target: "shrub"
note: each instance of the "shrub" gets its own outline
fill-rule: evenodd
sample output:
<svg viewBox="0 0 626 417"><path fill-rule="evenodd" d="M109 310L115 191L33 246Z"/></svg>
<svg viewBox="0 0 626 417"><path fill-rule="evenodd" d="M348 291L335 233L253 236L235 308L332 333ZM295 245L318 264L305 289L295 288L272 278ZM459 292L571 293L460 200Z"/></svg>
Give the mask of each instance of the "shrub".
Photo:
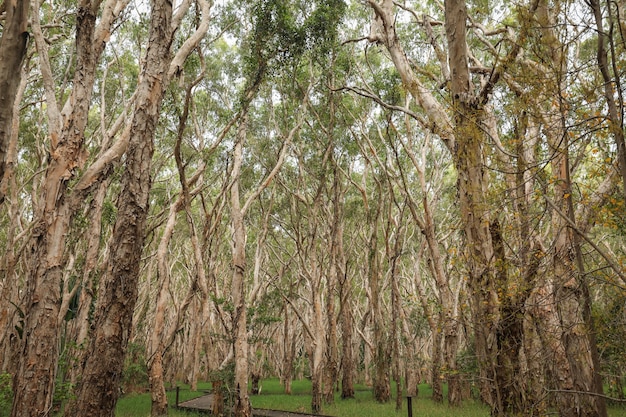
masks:
<svg viewBox="0 0 626 417"><path fill-rule="evenodd" d="M0 373L0 417L8 417L10 413L12 402L12 378L10 374L6 373Z"/></svg>
<svg viewBox="0 0 626 417"><path fill-rule="evenodd" d="M148 390L149 386L148 372L147 367L145 347L140 344L134 343L129 343L126 356L123 374L122 387L125 392L144 392Z"/></svg>

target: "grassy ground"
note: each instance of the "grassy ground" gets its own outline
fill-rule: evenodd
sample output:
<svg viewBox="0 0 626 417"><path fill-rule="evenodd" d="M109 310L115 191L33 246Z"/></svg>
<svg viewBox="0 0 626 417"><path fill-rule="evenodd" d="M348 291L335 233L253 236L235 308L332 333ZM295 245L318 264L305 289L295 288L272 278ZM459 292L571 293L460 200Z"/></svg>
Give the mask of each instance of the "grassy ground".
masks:
<svg viewBox="0 0 626 417"><path fill-rule="evenodd" d="M292 395L288 396L283 394L283 388L277 379L268 379L261 382L262 391L260 395L250 397L254 408L266 408L290 411L311 412L310 380L294 381L292 388ZM396 412L394 401L384 404L379 404L374 401L370 389L357 385L355 399L341 400L337 394L334 405L325 405L322 412L324 415L350 417L406 416L408 411L405 398L402 410ZM149 416L150 408L150 394L129 394L119 400L116 411L116 417L140 417ZM413 415L421 417L442 417L450 415L450 409L445 405L434 404L430 399L431 392L427 385L422 385L420 389L420 395L413 402ZM462 409L455 411L454 417L486 417L490 414L487 408L473 401L467 401ZM199 392L190 392L187 386L181 386L179 401L182 401L202 395L204 390L210 389L210 384L199 384ZM198 415L170 409L170 416L179 417L190 417ZM175 392L168 392L168 400L171 405L175 404Z"/></svg>
<svg viewBox="0 0 626 417"><path fill-rule="evenodd" d="M402 410L396 411L395 407L395 391L393 400L385 404L380 404L374 401L370 389L364 386L357 385L354 399L343 400L336 394L334 404L323 406L323 415L347 417L408 416L406 397L403 399ZM310 412L310 381L294 381L292 396L286 396L282 394L283 390L277 380L271 379L263 381L261 395L251 397L253 407L260 408L281 409L291 411ZM439 417L450 416L450 408L445 404L436 404L431 401L431 391L428 385L420 385L418 398L413 398L413 415L421 417ZM475 401L470 400L465 402L462 408L454 411L454 417L489 417L489 409Z"/></svg>
<svg viewBox="0 0 626 417"><path fill-rule="evenodd" d="M117 404L115 417L146 417L150 415L151 403L151 398L149 393L139 394L134 393L126 395L119 399ZM179 401L181 402L204 395L206 391L211 389L210 383L198 383L198 391L190 391L189 386L181 384L179 394ZM167 391L168 403L170 406L169 415L176 417L190 417L200 415L195 413L189 413L171 408L175 405L176 391Z"/></svg>
<svg viewBox="0 0 626 417"><path fill-rule="evenodd" d="M364 386L357 385L354 399L341 400L337 394L335 404L323 406L322 414L330 416L345 417L353 417L408 416L406 397L403 400L402 410L395 411L395 400L385 404L376 403L373 399L371 390ZM292 388L292 395L288 396L283 394L283 388L277 379L262 380L261 387L261 395L251 396L253 408L263 408L310 413L310 380L294 381ZM413 416L420 417L489 417L489 409L477 401L471 400L465 401L461 408L452 410L445 404L434 404L431 399L432 393L428 385L420 385L418 397L413 399ZM147 417L150 413L150 394L129 394L119 400L116 411L116 417ZM188 387L181 385L179 401L182 401L203 395L205 391L210 389L210 383L203 383L198 386L198 392L190 391ZM617 407L609 407L609 417L626 417L626 407ZM169 415L175 417L195 417L201 414L189 413L171 409ZM171 390L168 394L169 405L175 405L175 392Z"/></svg>

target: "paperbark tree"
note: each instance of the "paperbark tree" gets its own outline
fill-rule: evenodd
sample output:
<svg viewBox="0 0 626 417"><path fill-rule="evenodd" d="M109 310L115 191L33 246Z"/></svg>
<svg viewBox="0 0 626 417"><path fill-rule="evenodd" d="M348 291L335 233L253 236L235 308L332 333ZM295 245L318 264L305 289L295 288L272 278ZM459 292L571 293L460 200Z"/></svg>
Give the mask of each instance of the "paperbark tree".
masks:
<svg viewBox="0 0 626 417"><path fill-rule="evenodd" d="M233 307L232 328L233 347L235 363L235 396L234 412L237 417L245 417L250 416L252 412L248 393L248 349L247 306L246 264L246 235L244 218L251 205L275 178L284 163L287 151L293 139L300 129L303 122L301 114L296 123L284 138L283 143L274 166L265 176L257 187L248 194L242 206L240 197L241 169L243 162L243 149L247 133L247 109L244 109L233 150L233 168L231 173L230 194L231 224L233 236L232 257L233 274L231 287ZM258 78L246 94L250 101L258 89L261 80ZM300 112L306 105L307 95L305 92L301 105Z"/></svg>
<svg viewBox="0 0 626 417"><path fill-rule="evenodd" d="M246 134L246 116L244 116L239 128L233 153L233 160L232 181L230 195L231 220L233 233L233 274L231 287L233 308L232 329L233 346L235 361L234 389L235 393L234 415L238 417L247 417L251 416L252 411L248 393L248 350L246 288L245 282L246 260L245 248L246 236L244 225L244 218L241 206L239 190L241 168L243 161L243 146Z"/></svg>
<svg viewBox="0 0 626 417"><path fill-rule="evenodd" d="M488 80L482 83L483 88L477 92L470 74L468 45L466 37L467 29L467 10L464 0L449 0L444 3L444 26L448 48L447 58L440 59L444 74L450 74L445 80L449 88L452 118L448 116L445 108L423 84L415 74L413 68L400 43L395 29L394 6L390 0L377 1L371 0L367 2L374 11L375 19L368 40L382 43L388 51L405 87L425 113L429 123L422 121L425 127L438 135L451 153L458 175L457 187L462 225L464 232L468 280L472 301L475 344L481 379L481 396L491 407L493 415L503 415L509 411L503 408L502 398L508 396L502 391L513 384L499 386L490 382L497 380L497 373L500 368L498 350L494 341L501 315L499 308L498 277L492 261L495 255L490 228L492 221L487 191L489 176L485 166L485 156L484 147L487 142L489 130L487 126L488 114L486 105L494 87L509 60L492 72ZM520 45L509 51L509 58L516 58Z"/></svg>
<svg viewBox="0 0 626 417"><path fill-rule="evenodd" d="M302 313L292 300L286 300L300 321L304 329L305 347L309 362L312 391L311 407L314 413L321 413L323 398L323 376L327 337L326 333L323 286L325 274L323 272L325 258L320 243L324 225L321 214L324 209L324 191L327 185L328 167L333 146L327 141L322 141L322 148L309 149L305 147L297 152L298 170L296 180L288 186L293 188L288 190L291 203L289 215L291 222L292 235L297 256L299 280L307 284L303 287L309 289L309 293L303 296L310 307L308 311ZM307 172L318 172L317 182L312 184L307 182Z"/></svg>
<svg viewBox="0 0 626 417"><path fill-rule="evenodd" d="M118 3L114 0L106 2L97 28L96 19L101 3L86 1L80 2L77 13L76 50L77 69L74 74L73 89L62 111L58 108L45 44L38 19L39 3L33 2L34 15L32 26L44 80L49 120L50 156L42 192L42 205L34 209L36 226L30 245L29 273L24 304L25 317L18 366L13 379L14 395L12 416L36 416L48 414L51 409L58 358L59 333L60 291L64 266L64 245L72 214L82 199L84 189L74 190L70 196L68 185L78 167L84 163L84 136L95 78L95 69L119 10L112 7Z"/></svg>
<svg viewBox="0 0 626 417"><path fill-rule="evenodd" d="M176 221L176 214L183 209L190 218L190 205L189 201L195 193L189 192L188 187L200 178L204 167L202 166L190 179L188 185L184 174L180 175L184 190L181 196L171 205L166 224L157 252L158 272L160 286L155 308L154 324L152 330L152 337L150 343L148 369L152 400L151 415L156 417L168 414L168 404L165 391L164 368L164 357L167 349L172 343L174 338L180 327L180 323L185 315L197 290L201 293L202 300L206 300L208 296L207 284L203 264L198 262L199 245L195 230L194 222L189 222L192 235L191 239L196 263L196 272L190 285L188 293L182 303L176 310L175 319L167 330L165 324L165 314L168 304L170 293L170 281L168 259L167 255L169 243L172 237ZM206 314L202 314L200 318L204 318ZM181 158L177 157L177 161Z"/></svg>
<svg viewBox="0 0 626 417"><path fill-rule="evenodd" d="M119 384L123 368L125 352L128 343L134 307L137 299L137 287L141 255L143 248L145 222L148 213L151 182L150 175L151 161L154 147L153 140L160 113L160 105L169 78L168 70L171 62L170 47L175 29L172 25L172 3L166 0L154 0L152 5L148 46L139 84L131 126L129 147L126 155L125 168L121 181L121 190L118 200L116 221L111 239L114 243L107 259L107 268L99 284L99 295L95 310L93 331L82 369L82 378L76 390L76 399L66 410L67 416L110 416L114 411L119 394Z"/></svg>
<svg viewBox="0 0 626 417"><path fill-rule="evenodd" d="M354 381L356 369L353 350L353 345L354 323L351 304L352 294L351 282L348 277L348 268L346 263L343 276L339 279L339 296L341 303L340 311L341 339L342 344L341 367L341 399L351 398L355 397Z"/></svg>
<svg viewBox="0 0 626 417"><path fill-rule="evenodd" d="M0 95L0 182L5 177L6 163L10 137L14 120L13 113L15 109L14 104L22 74L21 67L26 55L27 43L29 37L27 29L30 0L10 0L4 2L6 15L2 35L0 39L0 91L3 91ZM0 203L5 199L4 190L0 189Z"/></svg>
<svg viewBox="0 0 626 417"><path fill-rule="evenodd" d="M461 386L457 369L456 358L458 347L459 318L458 309L458 301L453 292L451 278L444 269L444 258L441 252L440 243L437 237L433 212L434 208L430 198L426 177L426 154L432 146L428 132L419 154L412 149L415 145L413 141L400 139L401 144L418 176L422 195L421 204L423 214L418 213L418 205L414 200L410 192L406 175L401 168L402 187L410 213L425 238L429 256L428 267L435 282L439 300L440 310L436 321L431 317L430 324L433 340L432 375L433 399L437 402L443 402L443 393L441 379L441 367L443 362L447 371L448 389L448 403L452 406L460 406L461 396ZM405 121L408 137L414 134L407 114ZM433 316L426 302L422 304L428 316Z"/></svg>
<svg viewBox="0 0 626 417"><path fill-rule="evenodd" d="M9 146L7 154L5 175L0 184L2 194L9 197L10 201L6 205L6 211L9 221L9 226L6 230L6 249L0 267L2 271L1 277L2 285L0 289L0 331L0 349L3 353L0 368L6 372L13 368L13 349L18 341L14 334L16 330L14 320L20 318L14 307L19 298L20 287L15 284L18 276L17 264L25 246L22 242L28 239L21 221L21 212L24 208L20 207L18 196L19 189L15 175L18 151L17 147L19 128L19 109L26 85L27 77L22 76L13 106L13 122L9 138Z"/></svg>
<svg viewBox="0 0 626 417"><path fill-rule="evenodd" d="M372 344L374 348L373 357L374 366L373 373L373 394L376 401L381 402L388 402L391 397L390 374L391 363L390 344L385 331L387 327L383 314L381 290L382 286L382 277L378 235L382 214L384 197L378 195L375 207L371 207L368 216L368 223L371 227L368 246L368 284L370 308L372 317L373 331ZM381 194L381 183L376 183L376 190Z"/></svg>
<svg viewBox="0 0 626 417"><path fill-rule="evenodd" d="M339 373L339 357L337 327L337 315L335 311L336 298L335 293L340 282L346 275L345 269L346 265L343 244L343 202L344 196L341 174L336 167L337 161L332 161L334 165L333 172L333 184L332 189L333 193L331 235L331 253L328 277L327 311L328 325L326 368L325 395L325 402L331 405L334 401L334 393ZM349 375L344 393L342 389L342 399L345 395L349 395L350 387ZM350 343L351 337L344 338L344 343ZM349 305L342 308L349 309ZM344 349L344 353L351 354ZM346 347L351 348L350 344ZM349 367L347 362L345 365Z"/></svg>
<svg viewBox="0 0 626 417"><path fill-rule="evenodd" d="M151 416L155 417L167 415L168 411L164 377L164 356L179 329L180 323L185 315L195 293L199 289L203 307L207 307L208 292L206 275L197 234L191 211L191 201L197 192L193 193L188 188L201 178L205 166L202 162L196 172L188 182L181 154L181 145L188 120L191 102L192 90L200 81L204 75L202 71L196 79L186 88L182 114L179 119L178 132L174 149L174 154L182 190L180 196L170 207L165 229L159 245L157 254L160 288L155 309L155 314L149 353L148 370L152 399ZM166 333L164 320L170 292L169 290L170 280L167 258L168 246L174 232L177 212L182 209L185 211L194 256L195 272L186 297L177 310L174 322ZM208 3L204 2L203 20L205 28L209 19L209 8ZM202 318L207 317L207 312L203 310ZM215 150L215 145L210 148Z"/></svg>
<svg viewBox="0 0 626 417"><path fill-rule="evenodd" d="M591 312L591 302L588 285L585 277L579 237L570 224L576 224L573 201L574 197L571 178L572 172L569 155L569 140L571 134L566 124L568 106L562 93L565 89L565 76L567 69L566 46L561 44L553 26L554 18L547 2L540 0L537 15L546 48L543 52L554 63L546 69L547 84L553 87L544 92L552 100L541 115L544 133L552 155L550 162L552 169L553 208L551 221L554 239L551 256L553 278L550 282L554 289L551 293L552 310L559 325L555 330L560 343L557 355L563 355L558 366L554 368L558 383L557 402L560 414L564 416L585 415L606 416L607 412L602 390L597 349Z"/></svg>

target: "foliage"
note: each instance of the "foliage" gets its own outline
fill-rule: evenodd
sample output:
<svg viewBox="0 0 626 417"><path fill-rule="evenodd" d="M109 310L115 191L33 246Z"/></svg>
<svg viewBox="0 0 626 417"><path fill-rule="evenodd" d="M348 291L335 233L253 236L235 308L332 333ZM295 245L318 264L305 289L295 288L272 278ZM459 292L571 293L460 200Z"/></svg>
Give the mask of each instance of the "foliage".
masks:
<svg viewBox="0 0 626 417"><path fill-rule="evenodd" d="M594 312L594 317L597 330L597 340L603 374L605 375L604 379L607 386L607 395L622 400L626 398L624 387L626 383L626 347L623 341L626 340L626 293L623 289L615 288L610 286L608 292L605 296L607 300L605 305L596 305Z"/></svg>
<svg viewBox="0 0 626 417"><path fill-rule="evenodd" d="M10 413L13 395L12 390L12 376L7 373L0 373L0 417L8 417Z"/></svg>
<svg viewBox="0 0 626 417"><path fill-rule="evenodd" d="M224 401L224 410L229 416L234 404L236 392L235 381L235 363L231 361L222 369L214 370L209 373L209 379L211 383L214 394L216 390L219 390L223 401Z"/></svg>
<svg viewBox="0 0 626 417"><path fill-rule="evenodd" d="M144 344L130 342L128 345L125 361L122 380L123 392L143 392L147 390L149 385L146 354L146 350Z"/></svg>
<svg viewBox="0 0 626 417"><path fill-rule="evenodd" d="M69 379L68 371L77 366L77 352L81 352L82 348L78 346L72 341L65 345L59 358L57 376L53 398L53 402L58 405L60 405L70 399L74 398L74 384Z"/></svg>
<svg viewBox="0 0 626 417"><path fill-rule="evenodd" d="M273 0L257 0L252 7L252 21L253 29L248 38L245 50L249 51L245 57L247 78L250 86L255 85L267 74L271 76L278 74L281 67L293 65L308 51L320 56L326 55L337 38L338 26L342 19L345 9L345 4L343 0L321 0L310 2L305 2L298 0L287 1Z"/></svg>

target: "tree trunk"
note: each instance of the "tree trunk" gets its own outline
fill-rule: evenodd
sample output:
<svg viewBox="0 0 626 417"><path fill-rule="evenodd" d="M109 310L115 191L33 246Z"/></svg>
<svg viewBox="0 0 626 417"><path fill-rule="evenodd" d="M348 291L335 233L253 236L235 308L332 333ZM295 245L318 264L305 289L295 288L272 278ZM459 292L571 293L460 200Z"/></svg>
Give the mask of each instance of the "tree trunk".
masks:
<svg viewBox="0 0 626 417"><path fill-rule="evenodd" d="M233 164L231 192L231 214L233 234L233 260L232 295L233 305L232 334L234 346L235 368L234 390L235 394L234 415L238 417L250 417L252 412L248 392L248 357L247 316L245 274L246 267L245 250L246 235L239 194L239 178L243 155L243 145L246 133L246 117L244 116L241 123L233 153Z"/></svg>
<svg viewBox="0 0 626 417"><path fill-rule="evenodd" d="M291 323L288 311L289 311L288 306L285 302L284 309L283 338L283 359L281 376L285 394L291 395L292 391L292 382L294 370L295 348L295 342L296 332L291 329Z"/></svg>
<svg viewBox="0 0 626 417"><path fill-rule="evenodd" d="M473 93L470 77L466 37L467 10L464 0L446 0L445 5L445 28L448 44L450 69L452 76L450 87L453 105L455 109L454 130L456 141L454 159L458 174L459 203L464 230L468 263L469 285L473 300L474 323L476 350L481 377L481 391L484 399L491 407L493 416L503 412L501 394L496 385L490 382L496 380L498 351L497 346L493 341L500 318L498 295L495 286L495 275L492 262L494 253L490 229L491 221L486 193L488 181L484 160L483 146L485 142L484 110Z"/></svg>
<svg viewBox="0 0 626 417"><path fill-rule="evenodd" d="M4 2L5 8L5 23L0 41L0 93L0 141L0 181L2 181L5 175L9 144L14 120L15 102L22 75L21 67L26 54L28 35L27 29L30 0L8 0ZM0 203L4 201L4 190L0 188Z"/></svg>
<svg viewBox="0 0 626 417"><path fill-rule="evenodd" d="M522 368L524 337L525 304L534 286L535 277L542 255L538 249L532 255L532 259L527 259L526 269L523 289L513 293L509 290L503 239L500 230L499 222L494 221L491 226L491 234L494 247L495 262L497 271L498 290L501 295L501 319L496 335L496 341L499 354L497 362L496 379L494 383L498 392L500 392L501 408L500 412L507 416L524 416L539 410L539 402L535 402L528 387L527 374Z"/></svg>
<svg viewBox="0 0 626 417"><path fill-rule="evenodd" d="M158 348L153 354L152 360L150 362L148 368L149 380L151 396L151 417L155 417L166 416L168 413L168 405L165 388L163 365L163 352Z"/></svg>
<svg viewBox="0 0 626 417"><path fill-rule="evenodd" d="M401 378L401 366L400 335L399 328L401 321L401 309L400 292L397 274L397 267L398 259L402 252L402 246L401 242L402 236L402 227L397 227L393 249L389 244L391 239L392 217L391 208L390 204L389 216L387 226L388 230L386 234L387 248L387 255L389 259L390 265L391 293L391 309L392 321L391 325L392 369L393 378L396 384L396 411L402 410L403 392ZM403 212L399 215L401 224ZM393 194L393 191L389 191Z"/></svg>
<svg viewBox="0 0 626 417"><path fill-rule="evenodd" d="M572 200L574 196L572 191L571 170L569 159L569 132L566 125L567 111L563 102L564 78L567 68L566 52L558 37L554 32L554 22L548 2L544 0L539 2L537 15L546 49L545 55L552 60L557 71L554 83L549 85L546 94L551 103L544 115L544 129L548 144L553 155L550 163L552 168L554 199L552 206L552 228L554 232L554 242L552 246L552 256L554 307L560 326L558 334L568 366L556 368L557 377L559 413L563 416L596 416L605 417L607 413L603 392L602 382L599 372L600 367L595 339L593 320L591 316L591 300L584 272L584 268L578 235L574 230L576 223Z"/></svg>
<svg viewBox="0 0 626 417"><path fill-rule="evenodd" d="M623 197L626 201L626 142L624 133L623 112L624 112L623 103L616 102L614 94L616 90L616 83L619 89L619 78L616 80L611 77L607 51L606 47L615 48L614 41L613 18L611 15L611 5L607 4L608 15L610 28L608 31L603 28L603 13L599 0L591 0L587 3L590 7L594 15L597 31L597 46L598 44L597 57L598 67L602 76L604 87L604 95L608 110L608 116L609 131L613 137L617 147L617 156L619 168L622 179L622 191ZM615 77L620 77L616 73ZM611 59L615 60L615 56ZM611 63L615 65L615 61Z"/></svg>
<svg viewBox="0 0 626 417"><path fill-rule="evenodd" d="M0 358L0 372L13 373L16 361L16 346L19 340L16 331L16 316L17 311L14 306L19 303L20 287L14 284L17 278L16 266L21 253L19 239L19 219L21 215L18 196L19 190L14 173L18 154L17 148L19 125L19 110L27 82L27 77L22 76L14 104L13 123L9 140L9 146L6 161L5 175L0 183L1 193L5 195L10 194L10 200L5 206L9 222L6 229L5 248L4 255L1 259L0 272L0 280L2 284L0 288L0 300L4 300L0 304Z"/></svg>
<svg viewBox="0 0 626 417"><path fill-rule="evenodd" d="M555 283L554 301L561 326L560 331L561 342L564 347L569 366L569 378L559 378L559 381L568 382L559 385L559 410L562 416L606 416L607 412L602 389L602 381L599 374L599 364L591 314L589 291L585 279L579 245L573 230L569 228L562 214L567 213L573 214L573 209L570 205L573 197L569 179L569 167L566 147L565 154L557 154L553 164L558 177L555 204L562 209L560 214L553 213L553 225L557 233L553 256L554 283ZM567 139L564 146L568 146Z"/></svg>
<svg viewBox="0 0 626 417"><path fill-rule="evenodd" d="M323 312L320 288L319 278L313 290L312 296L313 308L313 325L314 333L313 348L311 360L312 377L312 399L311 406L313 414L319 414L322 410L322 398L323 358L325 349L324 344L324 333ZM319 277L319 270L314 274Z"/></svg>
<svg viewBox="0 0 626 417"><path fill-rule="evenodd" d="M337 381L339 370L339 360L337 326L337 317L335 311L336 296L335 296L337 284L343 275L342 270L344 264L343 249L343 224L342 220L343 194L339 176L340 173L335 164L333 171L333 212L331 226L331 251L329 272L327 278L327 289L326 310L328 326L327 337L327 349L325 367L324 399L326 404L332 404L334 401L334 391ZM331 110L333 104L331 100ZM332 130L332 124L329 130Z"/></svg>
<svg viewBox="0 0 626 417"><path fill-rule="evenodd" d="M121 190L118 200L116 221L111 240L113 244L107 260L108 267L99 285L99 294L94 319L94 333L88 348L82 374L82 379L76 391L76 398L66 415L71 416L112 416L119 394L119 384L123 369L125 352L130 335L133 312L137 297L137 289L151 184L150 173L154 134L158 119L170 60L170 47L173 35L171 26L172 16L172 5L170 1L156 0L152 3L149 42L142 72L131 128L130 141L121 182Z"/></svg>
<svg viewBox="0 0 626 417"><path fill-rule="evenodd" d="M330 279L327 287L329 291L327 295L326 306L326 310L328 325L326 347L326 360L325 358L323 393L325 404L334 404L334 390L337 381L339 360L338 355L337 328L335 309L334 285L335 279ZM331 267L329 277L337 273L336 268Z"/></svg>
<svg viewBox="0 0 626 417"><path fill-rule="evenodd" d="M74 86L63 124L57 123L61 118L54 95L48 95L50 142L50 161L46 172L42 198L43 204L35 209L35 226L30 245L29 273L23 310L25 315L18 366L13 379L14 394L12 416L37 416L47 414L51 408L58 360L60 339L59 318L61 298L60 289L63 273L65 238L69 228L71 216L79 199L68 196L67 187L76 167L81 165L84 135L95 76L95 66L105 43L98 44L94 37L97 10L87 1L82 1L78 7L76 40L77 68L81 69L74 74ZM33 19L33 27L40 31L37 19ZM41 57L42 69L47 63L46 58ZM101 24L106 26L109 22L104 16Z"/></svg>
<svg viewBox="0 0 626 417"><path fill-rule="evenodd" d="M449 62L442 65L445 73L449 65L453 78L450 86L455 117L454 126L443 108L413 72L412 66L398 41L396 32L392 1L386 0L379 2L369 0L370 6L374 9L376 17L369 39L383 42L390 53L391 58L407 89L426 113L432 123L432 130L438 134L452 154L457 166L460 179L458 184L461 207L468 246L474 248L470 265L470 282L472 274L477 280L485 271L488 278L489 252L488 228L483 222L490 220L485 216L488 212L484 199L486 177L482 171L482 135L480 131L480 112L475 112L470 82L465 36L467 16L464 1L445 1L445 25L449 48ZM444 271L429 205L423 170L425 162L417 163L411 147L403 145L418 171L422 185L424 212L424 220L417 215L415 206L407 189L405 191L413 217L426 237L430 256L429 266L434 277L439 291L442 310L436 327L431 323L433 334L433 357L432 370L433 396L436 401L441 401L443 397L440 377L441 361L445 361L449 378L449 399L454 405L459 401L461 388L456 371L456 358L458 342L458 320L456 316L455 301L448 280ZM495 311L495 301L486 296L477 304L482 308L486 299L488 307ZM457 137L462 138L464 143L457 145ZM474 160L465 161L467 154ZM488 252L481 255L483 248ZM493 322L489 327L496 327ZM478 207L476 213L471 212Z"/></svg>
<svg viewBox="0 0 626 417"><path fill-rule="evenodd" d="M371 310L373 325L373 344L374 348L373 357L373 394L376 401L382 403L389 401L391 397L391 393L389 373L391 365L390 353L388 347L388 341L385 336L384 331L386 327L385 322L382 316L382 310L380 304L380 263L378 253L378 225L381 207L383 199L379 199L373 220L369 222L372 229L369 241L369 248L368 273L370 296Z"/></svg>
<svg viewBox="0 0 626 417"><path fill-rule="evenodd" d="M102 232L102 211L104 201L110 182L108 179L99 184L92 201L89 209L91 217L88 232L88 245L84 267L82 273L81 286L78 304L78 310L74 318L71 323L69 340L74 342L73 350L79 364L82 360L84 353L83 347L87 340L90 324L90 320L89 313L93 307L94 289L95 282L100 274L98 262L98 257ZM68 370L70 374L70 380L74 385L79 380L80 374L78 367L73 367Z"/></svg>
<svg viewBox="0 0 626 417"><path fill-rule="evenodd" d="M152 403L151 408L151 416L156 417L167 415L167 398L165 394L165 390L163 372L163 365L164 345L163 341L165 329L165 311L168 305L170 290L170 278L168 260L167 256L169 243L173 234L176 221L176 214L182 202L182 198L178 198L170 207L169 212L163 233L157 251L157 275L159 288L155 305L155 310L150 342L148 352L148 373Z"/></svg>
<svg viewBox="0 0 626 417"><path fill-rule="evenodd" d="M442 336L443 318L441 313L437 322L437 326L433 332L431 332L432 336L431 380L432 396L433 401L437 403L443 403L443 387L442 360L443 356L442 351Z"/></svg>
<svg viewBox="0 0 626 417"><path fill-rule="evenodd" d="M192 391L196 391L197 389L198 381L200 377L200 360L202 340L202 333L204 329L200 321L194 321L192 334L189 341L192 347L191 352L191 368L188 382ZM203 310L202 305L198 305L195 313L198 315L202 315ZM203 304L207 302L200 299L199 303Z"/></svg>
<svg viewBox="0 0 626 417"><path fill-rule="evenodd" d="M341 302L340 313L342 345L341 368L342 372L341 395L341 399L354 398L355 393L354 388L355 364L353 354L353 321L351 307L351 296L352 298L351 284L348 278L347 265L346 265L343 276L340 279L340 298Z"/></svg>

